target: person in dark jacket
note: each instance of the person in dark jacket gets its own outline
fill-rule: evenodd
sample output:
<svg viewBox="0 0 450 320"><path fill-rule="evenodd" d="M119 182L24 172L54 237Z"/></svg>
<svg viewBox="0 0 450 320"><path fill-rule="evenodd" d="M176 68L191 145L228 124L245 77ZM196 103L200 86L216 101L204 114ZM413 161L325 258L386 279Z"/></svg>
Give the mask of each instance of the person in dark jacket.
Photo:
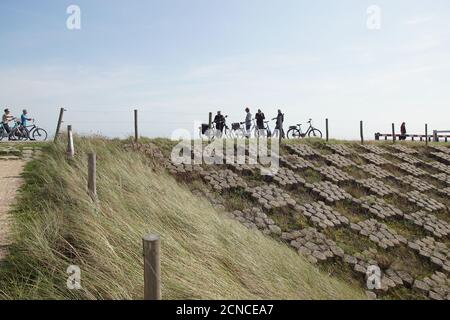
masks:
<svg viewBox="0 0 450 320"><path fill-rule="evenodd" d="M213 122L215 123L216 129L220 135L222 135L225 124L225 118L221 113L221 111L218 111L216 116L215 117Z"/></svg>
<svg viewBox="0 0 450 320"><path fill-rule="evenodd" d="M402 140L406 140L406 136L407 132L406 130L406 126L405 122L403 122L400 129L401 133L400 138L398 139Z"/></svg>
<svg viewBox="0 0 450 320"><path fill-rule="evenodd" d="M279 130L276 132L281 135L281 138L284 138L285 136L283 128L284 119L284 115L280 109L278 111L277 117L272 119L272 120L276 120L276 125L275 130Z"/></svg>
<svg viewBox="0 0 450 320"><path fill-rule="evenodd" d="M255 116L257 126L258 130L264 130L264 124L265 116L261 109L258 109L258 111Z"/></svg>

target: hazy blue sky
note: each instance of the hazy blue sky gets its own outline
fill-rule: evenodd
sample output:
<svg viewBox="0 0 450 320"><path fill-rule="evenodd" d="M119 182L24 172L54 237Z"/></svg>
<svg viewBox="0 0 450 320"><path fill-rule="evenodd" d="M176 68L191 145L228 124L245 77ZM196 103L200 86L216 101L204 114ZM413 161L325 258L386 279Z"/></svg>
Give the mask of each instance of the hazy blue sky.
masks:
<svg viewBox="0 0 450 320"><path fill-rule="evenodd" d="M381 1L347 0L334 1L272 0L148 0L119 1L105 0L68 1L1 0L0 7L0 107L8 106L17 114L26 106L41 125L54 132L59 106L68 108L66 124L73 124L76 130L86 133L99 132L107 135L122 136L132 133L132 111L136 106L140 111L142 134L153 136L168 135L176 128L192 129L194 120L207 120L207 112L219 109L230 116L230 121L244 121L244 106L263 108L267 116L274 116L279 106L286 114L286 125L303 122L312 117L321 129L325 118L329 118L333 138L358 138L359 120L365 120L367 136L379 131L389 132L391 123L407 122L409 131L422 132L426 121L431 128L450 129L450 1L386 0ZM382 10L381 30L368 30L366 9L371 5L378 5ZM81 30L68 30L66 8L74 3L81 8Z"/></svg>

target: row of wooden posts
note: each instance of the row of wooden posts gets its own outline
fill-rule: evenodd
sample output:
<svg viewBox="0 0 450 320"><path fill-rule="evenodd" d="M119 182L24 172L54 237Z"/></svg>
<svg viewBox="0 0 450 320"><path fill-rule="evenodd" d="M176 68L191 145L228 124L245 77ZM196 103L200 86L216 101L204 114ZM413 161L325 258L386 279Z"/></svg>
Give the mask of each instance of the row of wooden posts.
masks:
<svg viewBox="0 0 450 320"><path fill-rule="evenodd" d="M144 300L161 300L161 295L160 248L160 236L151 234L143 237L142 241L144 266ZM97 194L96 175L96 153L88 153L88 169L87 190L89 195L94 201L98 200ZM68 140L66 153L68 160L72 160L75 154L73 134L73 129L71 125L67 125L67 130ZM57 142L63 119L63 115L66 110L61 108L54 141ZM138 111L134 110L135 120L135 141L138 142Z"/></svg>
<svg viewBox="0 0 450 320"><path fill-rule="evenodd" d="M138 111L136 108L134 111L134 142L138 142L139 138L138 123ZM56 131L55 138L55 142L57 141L61 125L63 121L63 115L66 110L63 108L61 108ZM328 143L330 137L329 132L329 121L327 117L325 120L325 138ZM363 121L360 121L360 140L363 145L365 141L364 136L364 130ZM396 143L395 125L396 124L392 123L392 134L393 142ZM210 129L213 121L212 116L213 116L212 112L209 112L208 123ZM428 126L429 125L425 124L425 137L428 137ZM425 141L428 146L428 138L426 138ZM281 142L282 135L280 133L279 137Z"/></svg>
<svg viewBox="0 0 450 320"><path fill-rule="evenodd" d="M54 140L55 143L57 141L59 137L62 124L64 122L63 120L64 112L68 111L65 108L61 108L60 111L57 124ZM134 138L135 142L137 142L139 138L138 129L138 109L134 110L134 129L135 133ZM71 129L71 126L68 126L68 128L70 127Z"/></svg>
<svg viewBox="0 0 450 320"><path fill-rule="evenodd" d="M361 144L364 144L365 141L364 136L364 124L362 120L360 122L360 140ZM326 119L325 120L325 124L326 130L325 138L328 143L329 139L329 122L328 118ZM396 124L392 123L392 133L393 141L395 144L396 140L395 125ZM425 124L425 135L427 138L428 134L428 124ZM428 145L428 139L424 139L426 140L426 145Z"/></svg>
<svg viewBox="0 0 450 320"><path fill-rule="evenodd" d="M329 120L327 117L325 120L325 138L328 143L329 140ZM365 140L364 139L364 132L363 121L360 121L360 138L361 144L364 144ZM393 142L395 143L396 139L395 130L395 125L396 124L392 123L392 130ZM208 125L210 129L212 126L212 112L210 112L209 115ZM428 136L428 126L429 125L425 124L425 135ZM282 134L279 134L280 144L282 140ZM426 145L428 145L428 141L426 138ZM135 116L135 119L137 119L137 116ZM135 126L137 125L135 122ZM136 131L137 133L137 128Z"/></svg>

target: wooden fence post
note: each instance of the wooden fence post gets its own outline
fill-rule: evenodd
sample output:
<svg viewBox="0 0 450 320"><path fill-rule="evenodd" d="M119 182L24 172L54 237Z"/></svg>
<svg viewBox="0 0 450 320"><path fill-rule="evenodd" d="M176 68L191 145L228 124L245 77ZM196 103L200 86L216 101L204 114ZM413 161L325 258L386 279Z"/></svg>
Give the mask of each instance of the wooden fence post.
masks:
<svg viewBox="0 0 450 320"><path fill-rule="evenodd" d="M73 138L72 125L69 125L67 126L68 138L67 153L67 157L68 159L72 159L74 156L74 145Z"/></svg>
<svg viewBox="0 0 450 320"><path fill-rule="evenodd" d="M161 300L160 258L160 237L156 235L146 235L143 239L144 270L144 300Z"/></svg>
<svg viewBox="0 0 450 320"><path fill-rule="evenodd" d="M329 121L327 117L326 119L326 142L330 141L329 140Z"/></svg>
<svg viewBox="0 0 450 320"><path fill-rule="evenodd" d="M135 136L135 142L137 143L139 138L138 129L138 111L136 108L134 111L134 120Z"/></svg>
<svg viewBox="0 0 450 320"><path fill-rule="evenodd" d="M425 136L426 146L428 146L428 124L425 124Z"/></svg>
<svg viewBox="0 0 450 320"><path fill-rule="evenodd" d="M282 143L283 131L283 124L281 124L281 127L279 129L279 145L280 147Z"/></svg>
<svg viewBox="0 0 450 320"><path fill-rule="evenodd" d="M88 156L88 191L91 197L94 199L97 197L96 182L96 154L94 153L89 153Z"/></svg>
<svg viewBox="0 0 450 320"><path fill-rule="evenodd" d="M212 127L212 112L209 112L208 128L208 131L207 131L209 142L211 141Z"/></svg>
<svg viewBox="0 0 450 320"><path fill-rule="evenodd" d="M392 123L392 132L393 140L394 144L396 140L395 131L395 125L396 124Z"/></svg>
<svg viewBox="0 0 450 320"><path fill-rule="evenodd" d="M54 140L55 143L57 141L59 136L61 125L63 121L63 115L66 110L63 107L62 109L61 107L59 116L56 130Z"/></svg>
<svg viewBox="0 0 450 320"><path fill-rule="evenodd" d="M363 121L360 121L360 132L361 144L364 144L364 140L363 129Z"/></svg>

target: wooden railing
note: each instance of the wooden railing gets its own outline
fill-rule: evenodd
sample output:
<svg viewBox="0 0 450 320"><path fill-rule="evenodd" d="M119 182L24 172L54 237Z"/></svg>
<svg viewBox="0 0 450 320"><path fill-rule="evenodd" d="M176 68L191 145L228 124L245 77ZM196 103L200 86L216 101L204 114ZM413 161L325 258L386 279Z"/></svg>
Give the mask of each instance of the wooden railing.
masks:
<svg viewBox="0 0 450 320"><path fill-rule="evenodd" d="M410 139L415 142L417 138L421 141L425 141L427 138L429 142L433 141L443 141L448 142L450 135L444 135L440 134L432 135L409 134L408 134L406 136L405 134L406 139ZM388 140L388 138L392 138L394 134L386 134L376 133L375 136L375 140L379 141L380 139L384 137L384 140ZM395 134L396 140L398 140L403 136L401 134Z"/></svg>
<svg viewBox="0 0 450 320"><path fill-rule="evenodd" d="M445 139L445 142L448 142L448 137L450 137L450 131L448 130L444 130L438 131L440 130L434 130L433 133L433 138L434 142L439 142L441 137Z"/></svg>

